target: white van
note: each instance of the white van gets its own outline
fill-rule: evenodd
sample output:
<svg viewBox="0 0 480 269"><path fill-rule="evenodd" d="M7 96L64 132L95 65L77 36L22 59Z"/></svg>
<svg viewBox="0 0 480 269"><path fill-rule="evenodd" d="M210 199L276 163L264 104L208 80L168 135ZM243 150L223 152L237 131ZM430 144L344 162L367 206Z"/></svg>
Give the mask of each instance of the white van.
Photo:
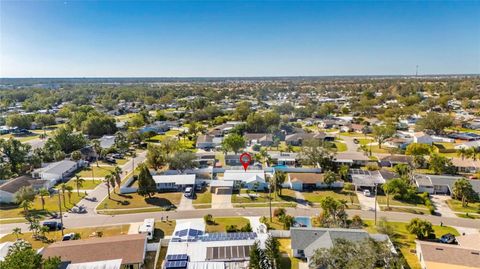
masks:
<svg viewBox="0 0 480 269"><path fill-rule="evenodd" d="M154 229L154 219L152 218L150 219L145 219L143 224L139 226L138 233L141 234L147 234L147 238L150 240L153 239Z"/></svg>

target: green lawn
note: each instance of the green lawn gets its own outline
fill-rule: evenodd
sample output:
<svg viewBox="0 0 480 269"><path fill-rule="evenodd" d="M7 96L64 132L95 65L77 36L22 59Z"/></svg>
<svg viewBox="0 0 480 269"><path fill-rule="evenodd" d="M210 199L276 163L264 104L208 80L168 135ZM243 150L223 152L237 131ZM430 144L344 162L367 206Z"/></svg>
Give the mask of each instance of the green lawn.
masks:
<svg viewBox="0 0 480 269"><path fill-rule="evenodd" d="M175 228L175 224L176 224L175 220L163 221L156 220L155 222L154 229L154 237L159 239L172 234Z"/></svg>
<svg viewBox="0 0 480 269"><path fill-rule="evenodd" d="M419 269L421 268L417 258L416 254L410 251L415 249L415 236L408 233L407 228L406 230L407 223L389 222L389 223L393 228L395 232L395 235L390 237L390 238L395 245L400 248L402 254L406 260L408 264L411 269ZM455 235L460 235L454 228L446 226L441 227L433 225L433 228L437 237L439 237L447 233L451 233ZM378 233L373 221L371 220L365 220L365 229L370 233Z"/></svg>
<svg viewBox="0 0 480 269"><path fill-rule="evenodd" d="M79 172L75 175L79 175L81 177L86 177L91 178L92 176L92 168L93 170L93 176L96 178L103 178L107 175L112 171L114 170L114 166L98 166L98 168L94 162L92 165L92 166L84 168Z"/></svg>
<svg viewBox="0 0 480 269"><path fill-rule="evenodd" d="M241 189L240 194L236 193L232 194L232 203L265 203L269 202L269 192L261 192L249 191L249 194L247 194L247 189ZM294 191L287 189L283 189L281 197L272 193L271 195L272 199L272 202L296 202Z"/></svg>
<svg viewBox="0 0 480 269"><path fill-rule="evenodd" d="M248 219L241 217L235 217L219 218L215 218L214 216L214 222L216 223L211 225L209 224L206 225L206 231L207 233L218 232L226 232L226 227L229 225L236 225L239 229L246 225L249 221Z"/></svg>
<svg viewBox="0 0 480 269"><path fill-rule="evenodd" d="M11 138L13 138L21 142L26 142L35 139L39 137L39 135L34 133L34 134L22 136L14 136L16 135L8 134L0 135L0 139L4 139L7 140Z"/></svg>
<svg viewBox="0 0 480 269"><path fill-rule="evenodd" d="M94 189L102 182L100 179L94 180L87 179L82 183L82 187L78 188L81 190L79 191L86 190L90 190ZM69 186L73 187L74 191L76 191L77 187L75 182L73 178L66 183L67 186ZM59 189L61 185L57 185L56 187L55 185L55 189Z"/></svg>
<svg viewBox="0 0 480 269"><path fill-rule="evenodd" d="M473 213L480 213L480 202L472 203L468 203L468 206L466 207L462 207L462 202L458 200L450 199L446 201L448 205L452 210L456 212Z"/></svg>
<svg viewBox="0 0 480 269"><path fill-rule="evenodd" d="M356 137L360 138L361 137L365 137L365 135L360 133L352 132L341 132L340 134L341 136ZM366 135L369 136L371 135Z"/></svg>
<svg viewBox="0 0 480 269"><path fill-rule="evenodd" d="M94 233L99 232L103 232L103 237L114 236L114 235L127 234L130 224L124 224L126 225L106 226L98 227L76 228L69 229L67 226L64 230L64 234L71 233L79 233L81 239L89 239ZM46 246L50 243L45 243L41 241L36 240L32 237L32 233L28 231L22 231L22 235L19 235L19 239L24 239L32 244L33 248L38 249ZM61 231L53 231L45 234L48 239L55 241L61 241L62 239ZM15 241L17 237L13 234L8 234L0 239L0 243L11 241Z"/></svg>
<svg viewBox="0 0 480 269"><path fill-rule="evenodd" d="M265 223L268 227L269 230L284 230L284 225L277 217L273 217L271 221L269 217L266 218L266 223Z"/></svg>
<svg viewBox="0 0 480 269"><path fill-rule="evenodd" d="M206 189L200 192L196 192L196 198L197 199L193 200L193 204L211 204L212 200L212 193L211 193L209 188L206 188Z"/></svg>
<svg viewBox="0 0 480 269"><path fill-rule="evenodd" d="M339 142L334 142L336 150L338 151L336 152L343 152L347 151L347 145L345 143Z"/></svg>
<svg viewBox="0 0 480 269"><path fill-rule="evenodd" d="M362 145L366 145L373 142L375 141L373 139L365 138L358 138L359 144Z"/></svg>
<svg viewBox="0 0 480 269"><path fill-rule="evenodd" d="M59 212L58 197L59 196L55 195L51 197L44 197L45 203L45 210L42 210L42 206L40 197L36 197L34 201L30 210L31 213L41 216L45 215L49 212ZM24 217L23 209L15 205L8 205L0 204L0 218L15 218ZM61 200L62 210L64 212L71 208L77 203L84 197L84 193L80 192L80 196L77 195L76 191L71 192L71 199L69 200L67 192L65 195L66 207L64 206L63 201L63 196L61 196Z"/></svg>
<svg viewBox="0 0 480 269"><path fill-rule="evenodd" d="M291 239L283 238L279 239L278 240L280 244L280 247L279 247L281 255L279 269L298 269L299 267L299 261L298 259L293 257L293 253L291 247Z"/></svg>
<svg viewBox="0 0 480 269"><path fill-rule="evenodd" d="M406 213L417 214L421 215L430 214L428 210L424 208L423 209L419 207L411 208L407 208L390 206L390 208L388 208L385 206L380 206L380 210L383 211L401 212Z"/></svg>
<svg viewBox="0 0 480 269"><path fill-rule="evenodd" d="M394 198L390 196L389 203L390 206L401 206L416 207L425 208L425 206L424 204L416 203L411 203L403 201L392 199ZM377 195L377 201L379 205L387 205L387 199L385 195Z"/></svg>
<svg viewBox="0 0 480 269"><path fill-rule="evenodd" d="M353 201L354 204L358 204L359 202L357 197L355 193L351 191L351 193L340 190L315 190L317 191L308 192L304 192L302 193L306 200L311 203L320 203L321 200L325 197L329 196L339 200L346 200L349 204Z"/></svg>
<svg viewBox="0 0 480 269"><path fill-rule="evenodd" d="M111 198L106 197L105 200L100 203L98 207L99 210L107 209L130 209L150 207L155 207L161 209L160 207L175 205L179 205L182 193L178 192L172 192L170 193L158 193L154 194L151 198L141 196L137 193L125 194L111 193Z"/></svg>

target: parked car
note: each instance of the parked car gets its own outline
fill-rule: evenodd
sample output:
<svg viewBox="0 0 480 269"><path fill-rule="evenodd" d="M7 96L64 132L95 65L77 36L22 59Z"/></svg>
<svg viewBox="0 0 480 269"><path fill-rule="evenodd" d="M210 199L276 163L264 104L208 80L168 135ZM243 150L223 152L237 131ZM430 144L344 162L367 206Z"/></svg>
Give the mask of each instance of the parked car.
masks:
<svg viewBox="0 0 480 269"><path fill-rule="evenodd" d="M85 206L81 205L82 206L76 206L71 209L71 212L74 213L80 213L78 214L86 213L87 211Z"/></svg>
<svg viewBox="0 0 480 269"><path fill-rule="evenodd" d="M62 239L62 241L76 240L75 239L75 233L67 233L69 234L65 234Z"/></svg>
<svg viewBox="0 0 480 269"><path fill-rule="evenodd" d="M371 196L371 194L370 190L367 189L363 191L364 196L369 197Z"/></svg>
<svg viewBox="0 0 480 269"><path fill-rule="evenodd" d="M123 154L117 153L113 154L112 153L112 157L115 159L123 159L124 158Z"/></svg>
<svg viewBox="0 0 480 269"><path fill-rule="evenodd" d="M105 157L105 162L109 163L116 164L116 160L115 159L111 157L107 157L106 159Z"/></svg>
<svg viewBox="0 0 480 269"><path fill-rule="evenodd" d="M456 243L456 239L454 235L449 233L444 235L440 238L440 242L442 243L449 244L454 244Z"/></svg>
<svg viewBox="0 0 480 269"><path fill-rule="evenodd" d="M41 225L48 227L50 231L62 230L63 228L62 223L55 221L46 221Z"/></svg>
<svg viewBox="0 0 480 269"><path fill-rule="evenodd" d="M186 189L185 187L184 196L188 198L189 198L193 197L194 193L193 188L191 187L187 187Z"/></svg>
<svg viewBox="0 0 480 269"><path fill-rule="evenodd" d="M355 144L359 144L359 140L356 138L354 138L353 141Z"/></svg>

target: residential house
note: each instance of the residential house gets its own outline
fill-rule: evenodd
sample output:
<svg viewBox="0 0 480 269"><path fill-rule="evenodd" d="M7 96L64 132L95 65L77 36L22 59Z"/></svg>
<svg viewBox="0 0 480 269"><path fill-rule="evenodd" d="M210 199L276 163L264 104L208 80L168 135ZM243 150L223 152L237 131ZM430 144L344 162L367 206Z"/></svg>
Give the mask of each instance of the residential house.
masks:
<svg viewBox="0 0 480 269"><path fill-rule="evenodd" d="M28 176L21 176L16 178L8 180L0 186L0 203L15 203L16 201L15 197L15 193L19 191L23 187L31 187L35 190L42 188L47 188L48 181L42 180L36 180Z"/></svg>
<svg viewBox="0 0 480 269"><path fill-rule="evenodd" d="M278 166L291 166L295 167L297 165L299 156L298 157L298 153L288 152L268 152L269 155L272 162L273 163L269 165Z"/></svg>
<svg viewBox="0 0 480 269"><path fill-rule="evenodd" d="M177 121L155 121L155 122L144 127L139 130L140 133L153 132L159 134L163 134L170 130L170 129L179 127L180 123Z"/></svg>
<svg viewBox="0 0 480 269"><path fill-rule="evenodd" d="M457 170L457 172L468 173L475 173L480 172L480 160L475 160L469 159L463 158L465 159L459 158L452 158L451 160L453 165Z"/></svg>
<svg viewBox="0 0 480 269"><path fill-rule="evenodd" d="M196 177L195 173L190 175L154 175L153 178L154 182L155 180L156 187L158 191L181 191L185 189L187 187L191 187L195 186L196 182Z"/></svg>
<svg viewBox="0 0 480 269"><path fill-rule="evenodd" d="M177 220L175 229L169 242L166 255L162 267L166 269L171 268L221 269L236 268L248 268L250 257L250 250L254 243L258 242L261 247L264 246L265 242L268 237L264 224L257 231L249 232L221 233L207 233L205 229L205 223L199 218L194 220Z"/></svg>
<svg viewBox="0 0 480 269"><path fill-rule="evenodd" d="M364 166L368 164L371 160L364 154L359 152L339 152L337 153L336 153L334 161L339 164L342 164L350 166Z"/></svg>
<svg viewBox="0 0 480 269"><path fill-rule="evenodd" d="M40 253L45 259L51 257L59 257L64 265L72 264L85 263L115 260L121 259L121 268L140 269L144 266L147 242L147 238L145 234L130 234L128 235L122 235L96 238L55 242L42 249Z"/></svg>
<svg viewBox="0 0 480 269"><path fill-rule="evenodd" d="M455 146L454 148L458 150L461 149L479 148L480 148L480 140L475 140L477 141L469 141Z"/></svg>
<svg viewBox="0 0 480 269"><path fill-rule="evenodd" d="M472 236L464 236L469 238L462 238L463 236L457 237L458 245L437 243L438 242L424 241L416 240L416 254L419 260L421 269L442 269L446 268L453 269L469 269L480 268L480 238L477 234Z"/></svg>
<svg viewBox="0 0 480 269"><path fill-rule="evenodd" d="M245 133L244 136L247 142L247 145L251 146L252 145L258 144L262 146L269 146L273 144L273 136L272 134L264 133Z"/></svg>
<svg viewBox="0 0 480 269"><path fill-rule="evenodd" d="M100 147L107 150L111 148L115 145L115 136L111 135L104 135L99 139Z"/></svg>
<svg viewBox="0 0 480 269"><path fill-rule="evenodd" d="M198 136L196 144L196 148L200 149L207 150L213 149L221 144L222 141L214 136L206 134L207 135L202 135Z"/></svg>
<svg viewBox="0 0 480 269"><path fill-rule="evenodd" d="M398 164L407 164L409 165L413 163L413 158L412 156L402 155L389 155L380 158L380 165L383 167L393 167Z"/></svg>
<svg viewBox="0 0 480 269"><path fill-rule="evenodd" d="M364 189L373 189L377 186L381 185L385 183L387 179L391 179L392 178L390 174L385 172L377 171L371 171L359 169L350 169L349 174L355 187L355 190Z"/></svg>
<svg viewBox="0 0 480 269"><path fill-rule="evenodd" d="M339 188L343 187L343 182L339 181L335 182L329 186L324 181L324 174L316 173L288 173L288 181L287 183L290 188L297 191L309 191L317 189L327 188L330 187L335 188Z"/></svg>
<svg viewBox="0 0 480 269"><path fill-rule="evenodd" d="M321 132L323 133L295 133L288 135L285 137L285 141L288 145L295 146L300 146L302 145L304 141L313 139L323 141L332 141L336 138L333 135L325 133Z"/></svg>
<svg viewBox="0 0 480 269"><path fill-rule="evenodd" d="M413 134L413 143L415 143L431 145L433 144L434 140L431 136L426 134L422 132L418 132Z"/></svg>
<svg viewBox="0 0 480 269"><path fill-rule="evenodd" d="M263 190L268 188L268 185L265 179L265 174L263 170L246 170L248 171L240 170L227 170L224 172L223 181L234 181L234 187L237 188L241 186L245 187L251 190Z"/></svg>
<svg viewBox="0 0 480 269"><path fill-rule="evenodd" d="M333 246L336 239L343 239L355 242L363 241L369 238L378 241L388 241L392 248L392 252L395 251L391 242L390 241L388 236L383 234L370 234L361 229L352 229L330 228L305 228L303 227L299 228L295 227L290 229L291 237L291 247L294 257L307 260L308 264L316 249L326 248L330 248Z"/></svg>
<svg viewBox="0 0 480 269"><path fill-rule="evenodd" d="M230 130L234 128L236 126L243 123L244 122L236 121L229 121L225 123L214 127L213 129L209 131L209 135L212 135L216 137L222 137L230 132Z"/></svg>
<svg viewBox="0 0 480 269"><path fill-rule="evenodd" d="M63 161L55 162L51 163L42 168L36 169L32 172L32 178L39 178L48 181L47 188L51 188L52 187L59 182L66 180L70 176L78 169L82 166L83 162L77 162L69 160L61 160Z"/></svg>
<svg viewBox="0 0 480 269"><path fill-rule="evenodd" d="M455 181L462 178L462 176L435 175L415 174L414 179L418 192L426 192L430 194L442 194L451 195L453 191L453 188ZM480 194L480 180L469 180L472 186L474 191L478 194Z"/></svg>

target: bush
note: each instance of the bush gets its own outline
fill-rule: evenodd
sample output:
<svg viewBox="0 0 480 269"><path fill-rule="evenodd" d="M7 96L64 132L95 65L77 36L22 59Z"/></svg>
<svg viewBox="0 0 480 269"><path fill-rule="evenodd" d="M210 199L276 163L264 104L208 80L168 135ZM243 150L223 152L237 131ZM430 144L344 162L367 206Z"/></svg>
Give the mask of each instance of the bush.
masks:
<svg viewBox="0 0 480 269"><path fill-rule="evenodd" d="M354 215L352 218L350 225L351 227L358 228L362 228L363 226L363 221L359 215Z"/></svg>
<svg viewBox="0 0 480 269"><path fill-rule="evenodd" d="M253 231L251 226L250 223L248 223L239 230L242 232L251 232Z"/></svg>
<svg viewBox="0 0 480 269"><path fill-rule="evenodd" d="M366 165L366 169L369 171L376 171L380 169L379 165L377 164L379 163L369 163Z"/></svg>
<svg viewBox="0 0 480 269"><path fill-rule="evenodd" d="M239 231L238 227L235 225L230 225L226 226L226 232L229 233L234 233Z"/></svg>
<svg viewBox="0 0 480 269"><path fill-rule="evenodd" d="M280 218L280 217L285 215L286 213L286 212L285 208L275 208L273 214L276 217Z"/></svg>
<svg viewBox="0 0 480 269"><path fill-rule="evenodd" d="M212 215L210 214L208 214L203 217L206 224L214 224L215 222Z"/></svg>

